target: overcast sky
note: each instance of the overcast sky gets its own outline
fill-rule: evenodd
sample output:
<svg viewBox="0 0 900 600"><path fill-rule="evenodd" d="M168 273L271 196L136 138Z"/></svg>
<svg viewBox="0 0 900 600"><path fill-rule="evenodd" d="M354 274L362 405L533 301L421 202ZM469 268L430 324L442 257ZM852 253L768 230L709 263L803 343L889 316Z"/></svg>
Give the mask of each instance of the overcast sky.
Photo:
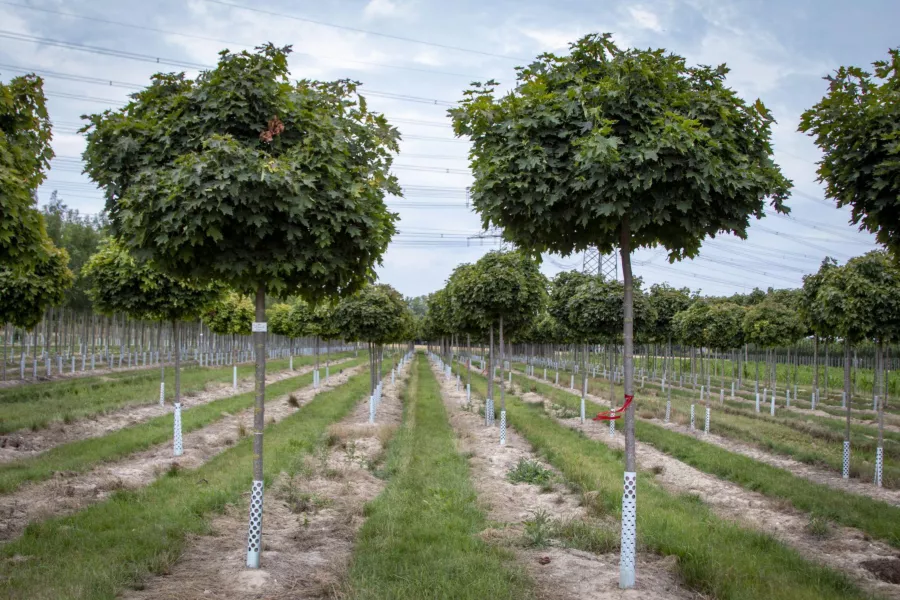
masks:
<svg viewBox="0 0 900 600"><path fill-rule="evenodd" d="M221 49L242 50L266 41L294 47L290 65L294 78L352 78L361 81L371 109L383 111L405 136L395 166L406 197L390 199L389 205L400 214L399 231L384 259L379 278L409 296L438 290L457 263L474 261L498 244L496 238L470 239L481 231L480 219L466 204L468 142L454 138L445 112L471 81L493 78L508 86L515 81L514 69L543 51L565 52L569 42L589 32L612 32L619 45L665 48L684 56L691 63L726 64L732 69L727 82L749 101L761 97L778 121L774 131L776 159L795 186L789 218L773 215L752 224L747 242L723 237L706 243L699 259L669 266L663 249L636 251L634 271L648 285L659 281L719 295L760 288L800 286L802 275L815 270L826 254L843 261L874 248L873 237L848 224L848 211L835 209L814 177L819 153L809 138L796 131L801 112L822 97L827 85L821 78L843 64L869 65L900 43L895 25L900 22L900 2L889 0L843 2L836 0L669 0L640 2L582 0L532 1L337 0L330 2L223 0L22 0L0 3L0 82L31 70L44 75L50 113L55 124L53 168L39 195L43 204L55 189L68 205L88 214L103 211L102 195L79 170L84 141L76 132L81 115L119 106L156 71L185 71L190 75L214 63ZM581 268L581 255L545 258L544 270L549 276L562 269Z"/></svg>

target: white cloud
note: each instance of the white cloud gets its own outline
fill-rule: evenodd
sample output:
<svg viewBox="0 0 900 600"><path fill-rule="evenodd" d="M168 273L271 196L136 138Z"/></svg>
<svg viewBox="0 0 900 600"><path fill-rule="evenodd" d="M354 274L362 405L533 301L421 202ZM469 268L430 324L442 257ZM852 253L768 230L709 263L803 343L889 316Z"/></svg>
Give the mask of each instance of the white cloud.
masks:
<svg viewBox="0 0 900 600"><path fill-rule="evenodd" d="M549 28L545 29L529 28L520 28L519 32L534 41L540 46L541 50L553 51L564 50L568 49L570 43L578 39L585 32L577 32L570 29L557 29Z"/></svg>
<svg viewBox="0 0 900 600"><path fill-rule="evenodd" d="M662 27L659 18L657 14L643 7L631 7L629 10L631 17L638 26L645 29L649 29L655 32L662 32Z"/></svg>
<svg viewBox="0 0 900 600"><path fill-rule="evenodd" d="M397 3L391 0L370 0L363 10L365 17L370 19L375 18L393 17L398 16L401 12L401 6Z"/></svg>

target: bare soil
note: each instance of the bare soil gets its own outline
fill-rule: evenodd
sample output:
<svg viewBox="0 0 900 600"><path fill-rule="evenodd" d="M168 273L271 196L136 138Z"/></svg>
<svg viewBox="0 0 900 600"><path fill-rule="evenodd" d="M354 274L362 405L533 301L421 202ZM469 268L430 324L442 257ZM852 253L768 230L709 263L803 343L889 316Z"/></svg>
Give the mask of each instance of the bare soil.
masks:
<svg viewBox="0 0 900 600"><path fill-rule="evenodd" d="M408 374L404 371L393 386L387 377L374 426L368 424L368 402L361 402L352 414L329 429L331 441L299 461L295 473L282 473L277 482L264 496L264 534L260 569L246 569L247 514L248 492L239 505L229 505L224 514L213 519L211 535L194 537L179 560L166 574L149 579L141 590L123 595L128 600L273 600L331 598L342 588L355 537L364 520L363 507L383 490L385 482L373 475L371 467L380 460L386 445L403 418L399 392Z"/></svg>
<svg viewBox="0 0 900 600"><path fill-rule="evenodd" d="M70 424L56 423L47 428L36 431L25 429L13 433L0 436L0 464L17 460L38 454L59 445L71 442L105 435L113 431L137 424L168 413L172 410L171 402L161 406L157 400L147 404L133 405L102 414L78 420ZM247 377L238 380L237 392L228 384L210 384L201 392L182 396L183 410L234 395L252 391L254 384L254 377ZM313 370L313 365L292 371L288 370L267 374L267 384L271 384L287 378L302 375Z"/></svg>
<svg viewBox="0 0 900 600"><path fill-rule="evenodd" d="M224 418L183 436L183 456L174 458L171 441L79 474L59 473L52 479L23 486L15 492L0 497L0 540L7 541L19 536L29 522L70 514L105 499L113 492L120 489L135 489L148 485L169 469L192 469L198 467L233 444L241 437L252 431L253 408L234 414L223 414ZM341 374L334 374L317 391L311 385L293 393L298 406L303 406L319 393L343 383L355 372L365 367L359 366L352 369L347 369ZM298 409L288 402L290 394L267 400L266 411L267 423L279 421Z"/></svg>
<svg viewBox="0 0 900 600"><path fill-rule="evenodd" d="M900 599L900 586L883 582L862 565L864 561L892 558L897 555L896 549L873 539L856 529L829 524L826 533L817 535L811 532L809 515L794 509L787 503L770 498L707 474L638 441L637 454L640 468L654 471L656 481L666 489L674 493L696 495L720 517L748 526L772 535L808 559L846 573L865 589L886 598ZM562 424L584 432L588 437L619 449L624 448L624 436L618 433L611 439L607 427L591 421L581 424L578 419L556 419Z"/></svg>
<svg viewBox="0 0 900 600"><path fill-rule="evenodd" d="M537 457L526 440L511 428L507 428L507 442L504 447L499 445L499 420L496 427L486 427L476 405L473 412L465 407L465 390L457 391L455 380L445 380L442 374L435 372L442 384L443 397L451 423L458 436L459 451L469 456L472 480L490 520L497 525L481 534L485 539L511 548L538 586L539 597L545 600L653 600L702 598L681 585L676 571L676 559L639 552L637 558L640 575L635 588L624 591L618 587L619 553L594 554L555 543L546 549L526 548L524 541L524 522L543 510L558 520L580 520L596 527L618 529L618 522L601 521L591 516L583 504L582 496L561 484L562 477L548 464ZM510 482L506 475L522 459L536 462L555 473L560 482L554 484L552 492L543 492L538 485ZM536 394L530 394L525 400L542 401Z"/></svg>

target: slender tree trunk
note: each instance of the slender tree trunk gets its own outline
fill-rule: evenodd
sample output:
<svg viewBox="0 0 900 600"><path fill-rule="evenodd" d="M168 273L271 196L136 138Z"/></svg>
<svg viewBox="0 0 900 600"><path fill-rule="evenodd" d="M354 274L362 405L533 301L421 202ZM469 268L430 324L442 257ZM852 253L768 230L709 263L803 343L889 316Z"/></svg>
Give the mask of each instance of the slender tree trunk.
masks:
<svg viewBox="0 0 900 600"><path fill-rule="evenodd" d="M845 441L850 442L851 420L851 408L852 404L849 399L849 394L851 389L850 370L851 366L850 362L851 358L851 349L849 340L845 339L844 344L844 391L847 397L846 408L845 437ZM827 344L826 346L826 354L827 352Z"/></svg>
<svg viewBox="0 0 900 600"><path fill-rule="evenodd" d="M636 535L636 474L636 465L635 432L635 405L632 401L625 411L624 421L625 439L625 492L623 496L622 543L623 550L620 562L620 588L630 588L634 586L634 570ZM624 330L623 341L624 393L626 397L633 397L633 352L634 330L633 291L633 278L631 262L631 240L627 214L622 222L620 249L624 288Z"/></svg>
<svg viewBox="0 0 900 600"><path fill-rule="evenodd" d="M265 352L267 331L257 331L253 334L256 357L256 365L255 374L256 392L254 416L253 463L253 477L255 481L263 481L263 432L265 424L264 412L265 406L265 388L266 356ZM264 284L259 284L256 291L255 304L255 323L266 323L265 302L266 291Z"/></svg>
<svg viewBox="0 0 900 600"><path fill-rule="evenodd" d="M504 347L503 330L503 317L501 316L499 320L499 334L500 356L500 384L501 406L501 411L505 411L505 358L506 355Z"/></svg>
<svg viewBox="0 0 900 600"><path fill-rule="evenodd" d="M493 400L494 396L493 392L494 388L494 375L493 373L494 369L493 362L494 340L494 327L492 322L490 329L489 350L488 355L488 370L487 374L488 380L488 398Z"/></svg>

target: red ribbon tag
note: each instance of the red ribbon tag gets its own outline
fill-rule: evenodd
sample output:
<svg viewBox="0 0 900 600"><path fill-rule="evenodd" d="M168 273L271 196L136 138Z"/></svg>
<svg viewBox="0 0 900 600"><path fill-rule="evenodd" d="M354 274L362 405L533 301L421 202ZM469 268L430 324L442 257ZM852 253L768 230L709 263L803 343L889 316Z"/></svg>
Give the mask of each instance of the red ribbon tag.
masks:
<svg viewBox="0 0 900 600"><path fill-rule="evenodd" d="M592 419L595 421L604 421L617 420L621 418L621 414L617 414L625 411L634 399L634 395L625 395L625 402L623 406L616 409L611 409L611 410L599 413Z"/></svg>

